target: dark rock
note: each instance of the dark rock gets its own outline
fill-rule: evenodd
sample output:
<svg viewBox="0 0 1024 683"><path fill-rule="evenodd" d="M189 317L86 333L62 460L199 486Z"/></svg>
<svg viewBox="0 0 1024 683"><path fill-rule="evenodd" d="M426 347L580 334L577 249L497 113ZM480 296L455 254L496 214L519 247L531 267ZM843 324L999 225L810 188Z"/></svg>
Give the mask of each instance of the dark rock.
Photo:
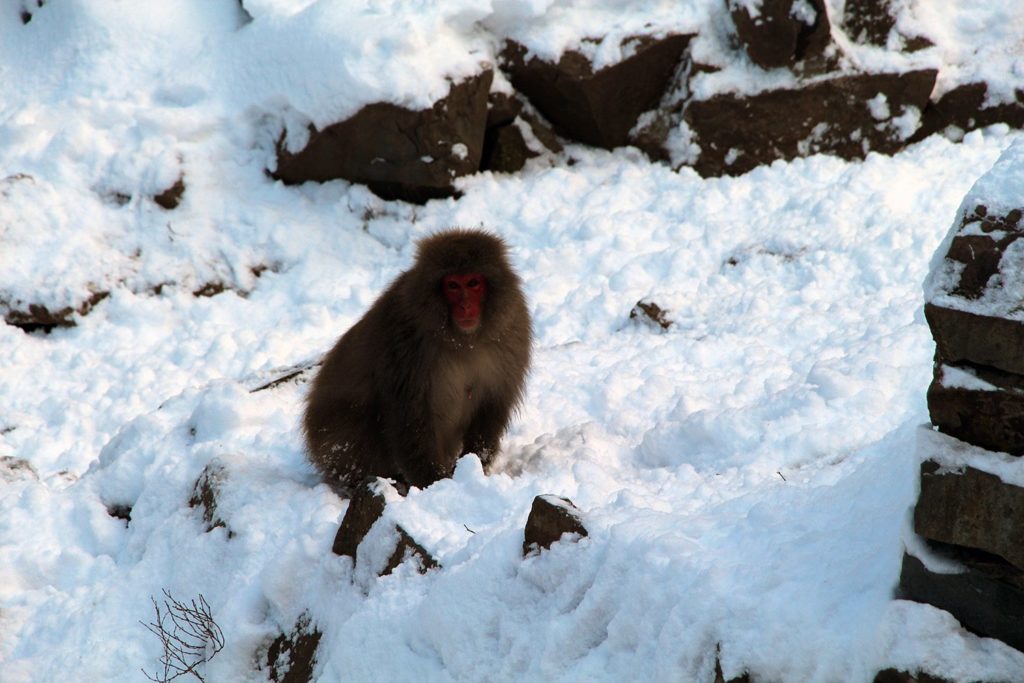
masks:
<svg viewBox="0 0 1024 683"><path fill-rule="evenodd" d="M309 614L300 615L291 633L279 635L269 646L266 659L270 680L276 683L307 683L313 679L313 672L316 662L317 649L322 635L311 623Z"/></svg>
<svg viewBox="0 0 1024 683"><path fill-rule="evenodd" d="M629 317L632 320L638 320L650 322L658 326L663 330L667 330L674 323L667 316L667 311L654 302L640 299L630 312Z"/></svg>
<svg viewBox="0 0 1024 683"><path fill-rule="evenodd" d="M1024 90L1017 90L1014 102L988 106L984 105L988 87L985 82L974 82L958 86L941 96L937 101L930 103L923 112L921 126L909 142L915 142L951 127L959 129L964 132L999 123L1005 123L1014 128L1024 128Z"/></svg>
<svg viewBox="0 0 1024 683"><path fill-rule="evenodd" d="M830 24L824 0L809 0L808 4L816 15L807 24L803 18L794 15L794 0L761 0L758 15L750 15L747 3L734 0L726 0L740 42L754 63L766 69L792 65L807 58L821 55L830 42Z"/></svg>
<svg viewBox="0 0 1024 683"><path fill-rule="evenodd" d="M487 116L487 99L493 73L489 69L477 76L453 85L448 95L429 109L414 111L389 103L376 103L365 106L351 118L331 125L320 131L311 128L309 143L297 153L288 152L282 140L278 147L277 169L271 175L289 184L340 179L366 184L373 192L386 199L398 199L421 203L433 198L453 196L453 178L473 173L479 169Z"/></svg>
<svg viewBox="0 0 1024 683"><path fill-rule="evenodd" d="M684 109L683 118L694 133L701 151L694 167L702 176L737 175L778 159L787 159L819 153L833 154L848 160L864 158L869 151L891 154L901 149L907 141L885 120L876 119L867 103L882 94L893 117L899 116L907 106L924 110L936 78L936 70L924 69L901 73L843 75L807 84L795 90L772 90L753 95L721 94L706 100L691 100Z"/></svg>
<svg viewBox="0 0 1024 683"><path fill-rule="evenodd" d="M386 505L386 501L384 495L376 490L373 484L365 484L357 489L350 500L348 508L337 533L332 548L334 554L351 557L355 561L358 547L375 522L383 515Z"/></svg>
<svg viewBox="0 0 1024 683"><path fill-rule="evenodd" d="M520 130L516 125L510 124L489 129L485 138L481 170L503 173L514 173L522 169L528 159L538 155L528 148Z"/></svg>
<svg viewBox="0 0 1024 683"><path fill-rule="evenodd" d="M941 359L951 362L969 362L980 365L985 365L1011 373L1024 374L1024 322L947 308L926 302L924 309L925 315L937 345L937 354Z"/></svg>
<svg viewBox="0 0 1024 683"><path fill-rule="evenodd" d="M969 568L957 573L939 573L930 570L917 558L905 552L899 586L899 598L931 604L950 613L966 628L981 635L999 639L1017 649L1024 649L1024 589L982 572Z"/></svg>
<svg viewBox="0 0 1024 683"><path fill-rule="evenodd" d="M989 367L969 365L952 366L940 363L936 367L934 379L928 390L927 399L932 423L944 433L988 450L1003 452L1018 456L1024 455L1024 376L1000 371ZM949 378L953 373L964 373L989 386L984 388L951 385Z"/></svg>
<svg viewBox="0 0 1024 683"><path fill-rule="evenodd" d="M127 504L107 504L107 513L112 517L120 519L124 521L126 526L130 525L132 506Z"/></svg>
<svg viewBox="0 0 1024 683"><path fill-rule="evenodd" d="M720 654L716 652L715 671L715 677L713 683L751 683L749 674L745 673L737 677L731 678L727 681L724 677L724 674L721 667Z"/></svg>
<svg viewBox="0 0 1024 683"><path fill-rule="evenodd" d="M952 683L946 679L939 678L920 671L912 673L892 668L878 672L872 683Z"/></svg>
<svg viewBox="0 0 1024 683"><path fill-rule="evenodd" d="M193 296L200 298L211 298L220 294L227 290L228 288L223 282L208 282L198 289L192 292Z"/></svg>
<svg viewBox="0 0 1024 683"><path fill-rule="evenodd" d="M154 196L154 202L166 210L172 210L179 205L186 188L183 175L177 179L175 183L165 190Z"/></svg>
<svg viewBox="0 0 1024 683"><path fill-rule="evenodd" d="M369 483L359 487L353 496L335 538L332 549L335 554L351 557L355 563L358 557L358 548L373 526L379 522L391 525L397 538L395 548L378 572L380 576L388 575L404 562L411 559L415 561L421 573L439 567L439 563L399 525L387 520L381 521L386 507L386 500L383 494L378 491L375 483Z"/></svg>
<svg viewBox="0 0 1024 683"><path fill-rule="evenodd" d="M44 0L21 0L19 16L23 24L28 24L32 19L34 13L44 6Z"/></svg>
<svg viewBox="0 0 1024 683"><path fill-rule="evenodd" d="M1007 217L991 216L985 207L977 207L972 214L965 215L961 223L960 230L951 242L945 258L963 264L959 282L950 294L968 299L977 299L983 295L991 278L1000 272L1000 266L1005 250L1024 234L1024 225L1020 224L1021 211L1013 211ZM979 229L984 234L976 234L975 228ZM969 234L964 228L971 227Z"/></svg>
<svg viewBox="0 0 1024 683"><path fill-rule="evenodd" d="M189 506L193 508L201 508L203 519L206 524L206 532L210 532L215 528L225 528L229 539L234 536L234 532L230 530L224 520L217 513L217 498L227 474L225 468L220 463L210 463L203 469L194 486L192 494L188 502Z"/></svg>
<svg viewBox="0 0 1024 683"><path fill-rule="evenodd" d="M510 125L518 117L523 110L523 103L513 95L496 92L491 92L488 97L488 109L486 123L488 129Z"/></svg>
<svg viewBox="0 0 1024 683"><path fill-rule="evenodd" d="M440 566L436 559L432 557L430 553L417 542L399 525L393 525L398 537L395 548L384 567L380 572L380 576L385 576L390 574L403 563L410 560L416 563L418 571L422 573Z"/></svg>
<svg viewBox="0 0 1024 683"><path fill-rule="evenodd" d="M938 279L934 290L928 293L925 306L925 314L936 343L938 357L947 363L967 362L1017 374L1024 374L1024 322L997 315L992 307L979 307L972 312L973 302L985 296L991 282L996 282L1001 288L1004 278L1000 278L1004 255L1024 234L1024 212L1016 208L1001 215L990 213L986 206L980 204L964 215L939 268L957 275L955 281Z"/></svg>
<svg viewBox="0 0 1024 683"><path fill-rule="evenodd" d="M528 111L523 111L519 118L528 125L533 134L546 150L556 154L562 152L564 148L554 131L549 124L538 116Z"/></svg>
<svg viewBox="0 0 1024 683"><path fill-rule="evenodd" d="M679 110L656 109L650 112L630 131L629 142L643 152L653 161L671 163L671 156L666 148L666 143L671 132L679 122ZM681 104L677 108L681 110Z"/></svg>
<svg viewBox="0 0 1024 683"><path fill-rule="evenodd" d="M1024 488L1006 483L997 476L966 466L962 471L944 470L935 461L925 461L921 467L921 490L914 512L914 529L917 534L930 540L981 550L998 556L1019 569L1024 571Z"/></svg>
<svg viewBox="0 0 1024 683"><path fill-rule="evenodd" d="M657 105L692 35L670 35L663 38L636 37L625 40L636 44L633 54L619 63L594 71L588 59L578 52L571 51L564 53L556 64L533 57L526 60L527 47L510 40L502 54L503 65L516 89L526 95L530 101L555 127L558 132L568 138L609 149L628 144L628 134L641 114Z"/></svg>
<svg viewBox="0 0 1024 683"><path fill-rule="evenodd" d="M993 579L997 579L1016 588L1024 589L1024 571L1016 567L999 556L982 550L924 539L926 545L930 551Z"/></svg>
<svg viewBox="0 0 1024 683"><path fill-rule="evenodd" d="M895 25L895 18L892 13L891 0L846 0L842 25L844 30L851 39L859 43L885 47L888 37Z"/></svg>
<svg viewBox="0 0 1024 683"><path fill-rule="evenodd" d="M94 306L109 296L109 292L94 292L88 298L76 307L69 306L53 311L41 304L27 304L27 310L12 307L9 303L0 302L0 308L7 308L4 318L5 323L22 329L27 332L40 332L48 333L59 327L63 328L75 326L74 315L87 315Z"/></svg>
<svg viewBox="0 0 1024 683"><path fill-rule="evenodd" d="M546 549L559 540L566 533L586 537L588 533L581 520L581 512L569 499L552 495L540 495L535 497L525 527L523 549L524 556L536 548Z"/></svg>

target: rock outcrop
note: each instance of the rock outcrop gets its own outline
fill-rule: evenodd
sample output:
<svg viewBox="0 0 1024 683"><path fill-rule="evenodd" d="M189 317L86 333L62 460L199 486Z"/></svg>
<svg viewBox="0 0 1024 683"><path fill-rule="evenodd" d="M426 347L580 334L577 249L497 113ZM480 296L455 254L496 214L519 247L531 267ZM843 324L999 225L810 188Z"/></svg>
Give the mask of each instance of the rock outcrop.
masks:
<svg viewBox="0 0 1024 683"><path fill-rule="evenodd" d="M965 197L957 219L939 250L925 285L925 311L936 345L934 376L927 398L932 421L939 432L925 431L919 435L918 445L922 460L919 497L914 510L914 533L919 537L905 555L900 579L899 596L932 604L953 614L966 628L1024 650L1024 458L1024 408L1024 307L1021 296L1024 279L1024 224L1024 185L1024 143L1011 147Z"/></svg>

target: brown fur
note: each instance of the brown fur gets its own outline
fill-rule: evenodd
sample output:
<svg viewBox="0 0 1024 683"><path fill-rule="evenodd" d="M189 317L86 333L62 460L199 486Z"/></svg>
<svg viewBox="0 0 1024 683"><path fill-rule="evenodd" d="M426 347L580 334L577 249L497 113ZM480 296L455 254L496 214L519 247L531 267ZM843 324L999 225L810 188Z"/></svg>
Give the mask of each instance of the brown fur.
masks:
<svg viewBox="0 0 1024 683"><path fill-rule="evenodd" d="M328 479L350 488L375 475L421 487L452 474L456 460L464 453L475 452L486 465L493 458L511 415L521 400L531 352L532 327L520 281L508 262L506 244L494 234L476 230L448 230L420 241L414 266L396 278L361 319L345 333L327 355L308 396L304 424L310 459ZM471 334L454 328L441 288L443 276L470 272L484 274L488 285L479 328Z"/></svg>

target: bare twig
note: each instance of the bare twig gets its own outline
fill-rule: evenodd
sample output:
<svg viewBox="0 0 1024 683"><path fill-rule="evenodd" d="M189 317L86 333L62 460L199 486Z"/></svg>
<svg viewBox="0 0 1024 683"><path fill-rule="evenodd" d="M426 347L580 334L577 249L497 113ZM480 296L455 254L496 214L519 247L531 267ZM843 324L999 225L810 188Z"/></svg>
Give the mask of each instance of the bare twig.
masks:
<svg viewBox="0 0 1024 683"><path fill-rule="evenodd" d="M164 588L164 612L156 599L151 597L155 612L155 621L144 626L160 639L164 652L159 660L162 670L153 676L143 669L144 676L156 683L167 683L187 673L204 683L206 679L196 670L215 656L224 646L223 632L213 619L210 606L201 594L187 604L179 601ZM170 630L165 622L170 619Z"/></svg>

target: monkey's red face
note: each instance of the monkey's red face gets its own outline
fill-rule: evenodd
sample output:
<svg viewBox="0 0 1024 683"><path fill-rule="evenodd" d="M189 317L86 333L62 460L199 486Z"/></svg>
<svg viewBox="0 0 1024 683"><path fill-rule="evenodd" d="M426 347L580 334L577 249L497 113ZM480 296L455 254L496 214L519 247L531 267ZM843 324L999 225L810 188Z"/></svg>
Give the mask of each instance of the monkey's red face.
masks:
<svg viewBox="0 0 1024 683"><path fill-rule="evenodd" d="M476 331L480 325L483 306L487 291L487 283L485 277L477 272L466 274L452 274L445 276L442 280L442 290L449 305L450 315L455 326L460 332L471 333Z"/></svg>

